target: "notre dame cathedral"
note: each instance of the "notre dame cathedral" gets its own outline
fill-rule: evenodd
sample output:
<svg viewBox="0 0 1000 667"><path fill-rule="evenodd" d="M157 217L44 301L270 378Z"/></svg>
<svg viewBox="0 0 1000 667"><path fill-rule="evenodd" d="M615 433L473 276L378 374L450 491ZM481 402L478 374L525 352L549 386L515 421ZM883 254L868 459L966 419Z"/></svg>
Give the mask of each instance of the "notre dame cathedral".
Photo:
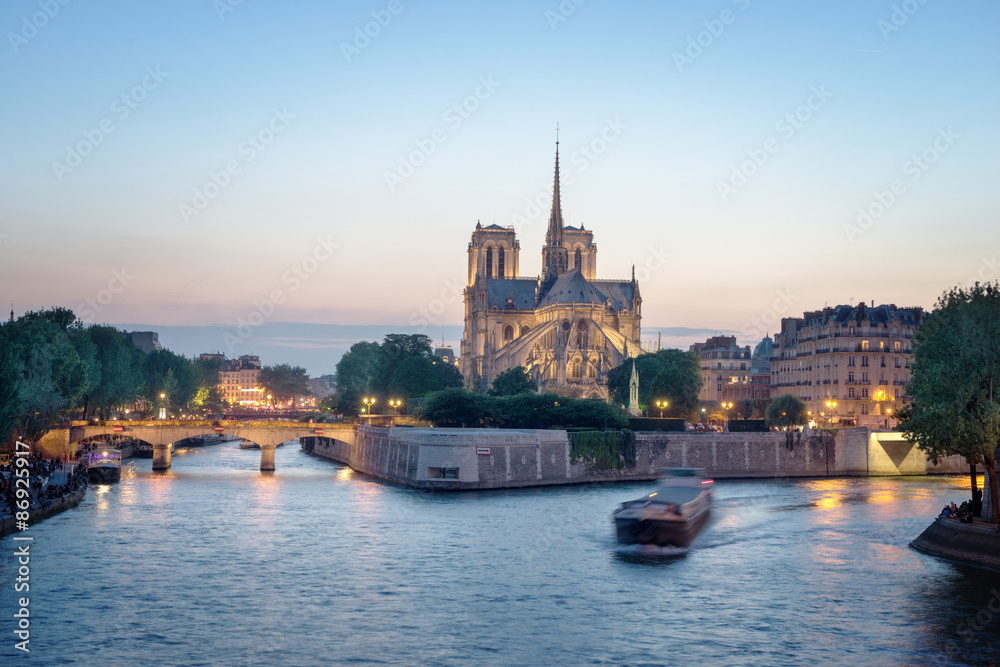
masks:
<svg viewBox="0 0 1000 667"><path fill-rule="evenodd" d="M583 398L607 398L606 377L609 370L640 354L641 296L633 271L632 280L596 280L597 247L589 230L564 225L561 210L558 144L557 140L552 205L542 256L542 277L519 276L519 245L513 227L477 224L468 248L468 284L465 290L465 317L460 359L466 386L487 388L500 372L524 365L543 390L558 387L576 387Z"/></svg>

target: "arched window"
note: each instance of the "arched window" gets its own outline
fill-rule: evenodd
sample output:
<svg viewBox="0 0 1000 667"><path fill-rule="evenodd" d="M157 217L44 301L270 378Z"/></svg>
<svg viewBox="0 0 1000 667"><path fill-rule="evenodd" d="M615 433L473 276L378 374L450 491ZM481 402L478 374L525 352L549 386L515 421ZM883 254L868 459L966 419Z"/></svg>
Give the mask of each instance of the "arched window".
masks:
<svg viewBox="0 0 1000 667"><path fill-rule="evenodd" d="M577 248L575 252L574 267L582 271L582 254L581 249Z"/></svg>
<svg viewBox="0 0 1000 667"><path fill-rule="evenodd" d="M513 339L514 335L514 328L510 325L506 325L503 331L503 341L505 344L509 342Z"/></svg>
<svg viewBox="0 0 1000 667"><path fill-rule="evenodd" d="M493 277L493 250L492 246L486 248L486 277Z"/></svg>
<svg viewBox="0 0 1000 667"><path fill-rule="evenodd" d="M574 360L572 367L572 377L577 378L582 377L582 364L580 360Z"/></svg>
<svg viewBox="0 0 1000 667"><path fill-rule="evenodd" d="M592 379L595 378L595 368L593 364L592 363L587 365L587 376Z"/></svg>
<svg viewBox="0 0 1000 667"><path fill-rule="evenodd" d="M526 325L525 325L521 327L520 335L522 336L528 333L529 329L530 328Z"/></svg>
<svg viewBox="0 0 1000 667"><path fill-rule="evenodd" d="M497 276L500 278L504 278L505 270L505 250L502 246L497 249L498 253L498 257L497 264L498 265Z"/></svg>

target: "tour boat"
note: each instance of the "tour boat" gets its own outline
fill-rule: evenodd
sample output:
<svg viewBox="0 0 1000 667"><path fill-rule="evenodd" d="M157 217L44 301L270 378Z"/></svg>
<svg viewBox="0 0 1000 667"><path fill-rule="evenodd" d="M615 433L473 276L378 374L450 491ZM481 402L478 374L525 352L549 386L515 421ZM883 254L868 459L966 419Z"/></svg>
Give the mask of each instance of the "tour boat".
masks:
<svg viewBox="0 0 1000 667"><path fill-rule="evenodd" d="M664 471L665 475L659 480L655 491L641 498L623 503L613 514L618 541L623 544L651 545L688 548L707 523L710 513L712 480L707 478L704 470L689 468L669 468Z"/></svg>
<svg viewBox="0 0 1000 667"><path fill-rule="evenodd" d="M121 452L117 450L108 448L102 448L91 452L87 460L87 469L88 479L94 483L119 482L121 471Z"/></svg>

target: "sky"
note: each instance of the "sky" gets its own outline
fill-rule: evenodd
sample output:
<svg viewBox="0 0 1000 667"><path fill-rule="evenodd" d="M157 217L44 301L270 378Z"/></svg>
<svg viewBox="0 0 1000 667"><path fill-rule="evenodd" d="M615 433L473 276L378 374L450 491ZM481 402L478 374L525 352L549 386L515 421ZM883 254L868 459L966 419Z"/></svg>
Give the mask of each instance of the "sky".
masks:
<svg viewBox="0 0 1000 667"><path fill-rule="evenodd" d="M315 376L329 371L353 335L420 331L457 347L461 330L467 246L477 221L514 226L521 246L521 275L538 275L551 192L557 122L559 131L564 219L594 231L600 279L628 278L634 265L642 293L644 339L666 331L681 346L719 330L751 343L803 311L862 300L928 308L951 285L999 278L995 177L1000 146L1000 5L990 1L690 2L511 1L502 3L179 0L172 2L9 0L0 5L0 86L0 298L17 313L57 305L71 307L83 320L159 330L183 352L260 353L265 364L300 359Z"/></svg>

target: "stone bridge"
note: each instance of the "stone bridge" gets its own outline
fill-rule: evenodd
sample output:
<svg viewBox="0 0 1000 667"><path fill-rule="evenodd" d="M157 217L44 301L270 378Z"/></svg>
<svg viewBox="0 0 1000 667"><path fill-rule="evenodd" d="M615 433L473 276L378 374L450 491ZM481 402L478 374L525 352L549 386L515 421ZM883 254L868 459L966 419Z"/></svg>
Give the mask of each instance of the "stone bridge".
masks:
<svg viewBox="0 0 1000 667"><path fill-rule="evenodd" d="M96 425L77 422L68 427L52 429L36 445L36 450L51 458L74 456L79 442L96 436L115 435L128 437L161 447L195 436L219 433L219 425L223 434L248 440L264 447L272 448L281 443L303 437L320 435L354 444L354 426L349 424L310 424L298 422L250 421L165 420L161 421L137 421L107 422Z"/></svg>

